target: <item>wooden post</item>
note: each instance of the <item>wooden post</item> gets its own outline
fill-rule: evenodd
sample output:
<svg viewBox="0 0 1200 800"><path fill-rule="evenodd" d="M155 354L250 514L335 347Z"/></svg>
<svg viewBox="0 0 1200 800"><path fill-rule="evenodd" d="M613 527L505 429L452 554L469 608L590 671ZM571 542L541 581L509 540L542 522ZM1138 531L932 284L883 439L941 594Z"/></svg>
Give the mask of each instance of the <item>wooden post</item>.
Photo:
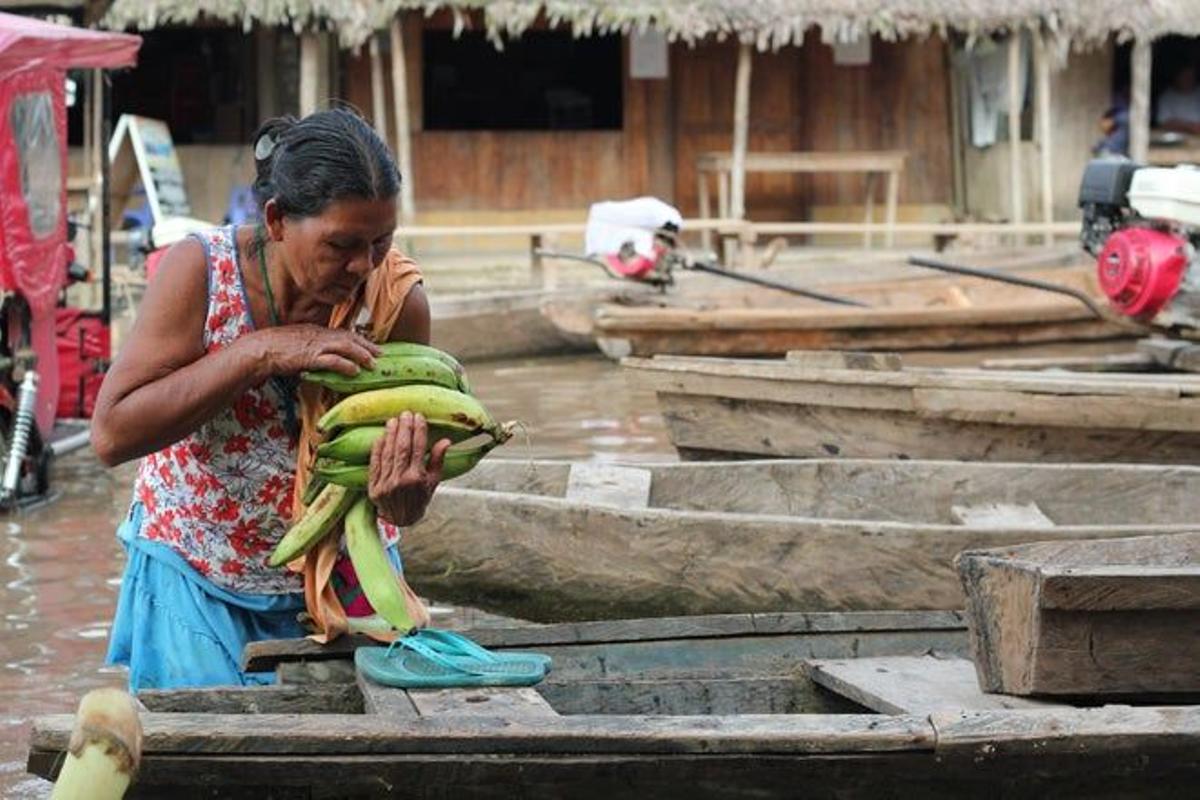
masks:
<svg viewBox="0 0 1200 800"><path fill-rule="evenodd" d="M1011 221L1016 224L1024 223L1024 197L1021 176L1021 110L1023 97L1020 90L1021 46L1021 35L1019 30L1014 30L1009 37L1008 48L1008 125L1010 153L1010 181ZM1024 243L1024 236L1017 236L1017 243Z"/></svg>
<svg viewBox="0 0 1200 800"><path fill-rule="evenodd" d="M732 218L740 220L745 219L745 162L748 145L748 133L752 52L750 43L741 43L739 50L735 86L734 124L729 197L729 211Z"/></svg>
<svg viewBox="0 0 1200 800"><path fill-rule="evenodd" d="M390 30L391 59L394 112L396 116L396 154L401 175L401 224L412 224L415 214L415 204L413 184L410 111L408 103L407 70L402 19L398 15L393 18Z"/></svg>
<svg viewBox="0 0 1200 800"><path fill-rule="evenodd" d="M378 36L373 34L369 41L369 50L371 73L372 115L375 129L381 140L387 142L388 138L387 129L387 113L385 95L385 86L382 59Z"/></svg>
<svg viewBox="0 0 1200 800"><path fill-rule="evenodd" d="M1140 38L1135 41L1132 53L1131 64L1130 146L1130 157L1136 162L1144 162L1148 154L1150 126L1150 92L1152 60L1151 40Z"/></svg>
<svg viewBox="0 0 1200 800"><path fill-rule="evenodd" d="M1049 57L1050 53L1043 31L1038 31L1034 37L1036 80L1037 112L1039 132L1042 221L1047 224L1052 223L1054 217L1053 202L1051 105L1050 95L1051 89ZM1043 243L1050 246L1054 236L1048 228L1043 235Z"/></svg>
<svg viewBox="0 0 1200 800"><path fill-rule="evenodd" d="M301 117L309 115L317 110L318 101L320 60L320 43L318 34L313 32L306 32L300 35L300 81L299 100Z"/></svg>
<svg viewBox="0 0 1200 800"><path fill-rule="evenodd" d="M256 29L256 71L257 113L260 122L280 114L276 77L277 71L276 32L272 27L260 25Z"/></svg>

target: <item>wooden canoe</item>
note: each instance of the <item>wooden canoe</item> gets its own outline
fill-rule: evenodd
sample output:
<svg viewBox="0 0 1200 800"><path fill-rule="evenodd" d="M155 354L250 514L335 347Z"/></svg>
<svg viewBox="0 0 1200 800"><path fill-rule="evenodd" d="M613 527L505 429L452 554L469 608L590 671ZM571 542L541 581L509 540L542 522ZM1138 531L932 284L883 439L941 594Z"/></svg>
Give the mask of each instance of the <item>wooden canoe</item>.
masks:
<svg viewBox="0 0 1200 800"><path fill-rule="evenodd" d="M561 462L492 459L484 462L472 473L440 488L423 521L405 532L404 559L407 579L425 595L514 617L541 621L744 611L961 608L965 600L952 561L961 550L1048 540L1119 536L1189 529L1200 514L1200 469L1138 466L970 464L951 462L816 460L602 466ZM601 483L640 486L642 492L604 495L587 476L600 471Z"/></svg>
<svg viewBox="0 0 1200 800"><path fill-rule="evenodd" d="M282 682L276 686L142 692L144 737L141 772L128 798L392 797L541 798L750 798L796 796L823 798L1010 796L1103 797L1173 797L1200 781L1200 710L1193 706L1080 708L984 695L973 680L963 619L953 612L733 615L474 630L467 633L486 647L537 650L554 658L554 670L533 689L406 691L383 687L355 674L347 659L359 642L344 638L324 648L307 640L255 643L246 648L246 667L277 670ZM72 718L62 714L33 721L27 769L38 776L53 777L67 748Z"/></svg>
<svg viewBox="0 0 1200 800"><path fill-rule="evenodd" d="M798 354L788 361L661 357L623 361L639 381L656 391L672 443L684 458L817 457L935 459L1040 462L1119 462L1188 464L1200 462L1200 375L1055 373L939 368L896 368L894 363L862 370L836 363L841 353Z"/></svg>
<svg viewBox="0 0 1200 800"><path fill-rule="evenodd" d="M433 296L430 301L432 321L432 344L466 361L553 355L593 350L594 341L590 334L580 335L552 324L541 312L543 304L552 303L565 316L582 317L589 314L600 304L625 300L650 291L648 287L614 283L610 285L553 290L529 289Z"/></svg>
<svg viewBox="0 0 1200 800"><path fill-rule="evenodd" d="M841 349L911 351L1026 345L1129 337L1129 331L1098 319L1078 301L1061 295L976 278L938 277L818 287L823 291L865 302L870 308L835 306L766 289L746 290L729 287L716 296L639 297L635 303L599 305L592 322L599 348L611 357L666 355L740 356L780 356L791 350ZM1097 297L1093 265L1019 272L1023 275L1086 291Z"/></svg>

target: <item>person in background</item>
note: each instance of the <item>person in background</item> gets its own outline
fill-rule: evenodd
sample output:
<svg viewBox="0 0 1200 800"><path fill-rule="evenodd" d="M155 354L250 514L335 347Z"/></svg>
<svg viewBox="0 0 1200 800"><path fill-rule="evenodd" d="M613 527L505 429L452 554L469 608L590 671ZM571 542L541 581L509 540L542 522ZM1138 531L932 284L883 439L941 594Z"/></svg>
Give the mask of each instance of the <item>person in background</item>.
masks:
<svg viewBox="0 0 1200 800"><path fill-rule="evenodd" d="M1129 106L1127 92L1119 91L1114 97L1113 104L1104 112L1099 124L1103 136L1093 147L1093 155L1100 157L1109 156L1128 156L1130 138L1129 119Z"/></svg>
<svg viewBox="0 0 1200 800"><path fill-rule="evenodd" d="M1158 99L1158 126L1163 129L1192 134L1200 134L1200 83L1197 79L1197 71L1195 66L1187 65L1177 72L1171 86Z"/></svg>

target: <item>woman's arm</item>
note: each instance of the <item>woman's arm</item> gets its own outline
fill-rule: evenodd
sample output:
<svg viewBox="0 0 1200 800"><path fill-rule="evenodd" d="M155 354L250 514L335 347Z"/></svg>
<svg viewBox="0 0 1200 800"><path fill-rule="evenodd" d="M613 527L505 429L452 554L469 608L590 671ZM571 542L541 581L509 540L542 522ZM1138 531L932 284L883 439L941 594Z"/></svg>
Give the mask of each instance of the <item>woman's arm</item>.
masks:
<svg viewBox="0 0 1200 800"><path fill-rule="evenodd" d="M243 336L221 350L205 354L203 328L207 315L208 274L203 245L190 239L176 244L162 259L160 269L146 291L133 329L102 384L92 423L92 446L104 464L111 466L151 453L183 438L228 407L248 389L277 374L292 374L308 368L328 368L354 375L358 365L368 365L377 349L355 334L306 325L271 328Z"/></svg>

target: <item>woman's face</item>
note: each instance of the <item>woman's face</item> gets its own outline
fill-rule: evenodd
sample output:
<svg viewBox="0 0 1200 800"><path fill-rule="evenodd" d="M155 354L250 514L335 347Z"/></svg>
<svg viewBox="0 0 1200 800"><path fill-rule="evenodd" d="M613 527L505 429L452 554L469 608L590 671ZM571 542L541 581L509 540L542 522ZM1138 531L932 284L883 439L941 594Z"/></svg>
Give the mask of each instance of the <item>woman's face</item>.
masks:
<svg viewBox="0 0 1200 800"><path fill-rule="evenodd" d="M282 250L292 279L304 294L332 306L344 301L356 291L371 270L382 262L391 246L396 222L397 204L394 198L368 200L349 198L333 202L319 215L301 218L283 217L270 201L265 209L268 229L276 247Z"/></svg>

